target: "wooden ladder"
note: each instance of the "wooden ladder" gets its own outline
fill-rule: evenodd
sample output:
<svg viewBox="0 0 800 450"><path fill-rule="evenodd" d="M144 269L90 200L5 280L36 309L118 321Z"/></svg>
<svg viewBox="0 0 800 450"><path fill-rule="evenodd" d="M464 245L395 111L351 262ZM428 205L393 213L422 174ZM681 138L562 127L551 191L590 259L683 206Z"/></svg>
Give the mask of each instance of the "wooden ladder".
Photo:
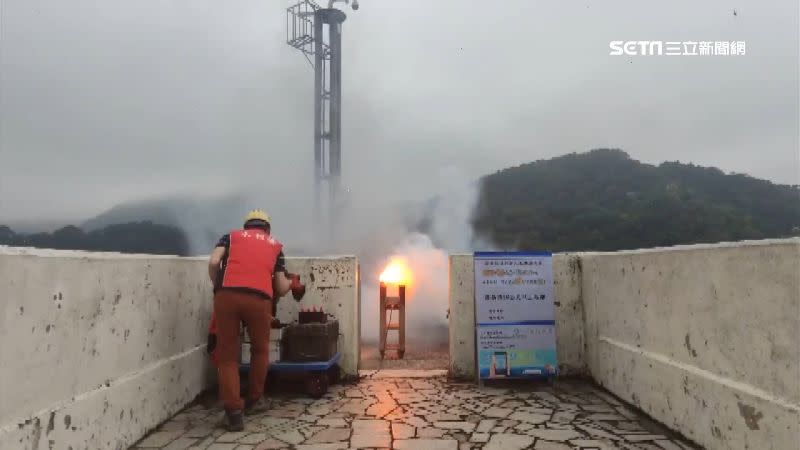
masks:
<svg viewBox="0 0 800 450"><path fill-rule="evenodd" d="M405 351L405 285L397 285L398 291L398 296L394 297L387 296L387 286L383 281L380 285L380 295L379 316L380 322L379 351L382 359L384 358L386 350L394 350L399 358L403 358ZM389 330L397 332L397 338L396 343L392 344L387 343ZM397 316L396 321L392 321L395 311L397 311Z"/></svg>

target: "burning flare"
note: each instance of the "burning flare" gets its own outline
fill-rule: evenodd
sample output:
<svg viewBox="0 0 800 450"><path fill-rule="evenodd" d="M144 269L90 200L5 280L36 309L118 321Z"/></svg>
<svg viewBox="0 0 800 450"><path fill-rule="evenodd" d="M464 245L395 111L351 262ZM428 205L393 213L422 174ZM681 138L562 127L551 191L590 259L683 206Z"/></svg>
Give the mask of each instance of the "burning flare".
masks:
<svg viewBox="0 0 800 450"><path fill-rule="evenodd" d="M411 272L405 259L398 256L393 256L389 263L379 277L379 281L384 283L409 285L412 279Z"/></svg>

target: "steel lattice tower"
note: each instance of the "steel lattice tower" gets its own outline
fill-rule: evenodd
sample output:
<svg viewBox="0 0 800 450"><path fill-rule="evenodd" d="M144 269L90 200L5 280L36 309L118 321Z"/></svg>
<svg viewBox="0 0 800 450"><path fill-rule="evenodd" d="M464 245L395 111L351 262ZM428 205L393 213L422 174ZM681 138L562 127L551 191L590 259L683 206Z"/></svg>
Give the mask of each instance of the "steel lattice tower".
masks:
<svg viewBox="0 0 800 450"><path fill-rule="evenodd" d="M342 25L346 18L345 13L332 7L335 0L331 0L328 8L322 8L310 0L304 0L287 9L287 44L301 51L314 69L314 168L315 223L328 227L332 234L336 227L336 222L341 179L341 39ZM326 204L323 204L323 191L327 191ZM354 0L352 9L358 9L358 4Z"/></svg>

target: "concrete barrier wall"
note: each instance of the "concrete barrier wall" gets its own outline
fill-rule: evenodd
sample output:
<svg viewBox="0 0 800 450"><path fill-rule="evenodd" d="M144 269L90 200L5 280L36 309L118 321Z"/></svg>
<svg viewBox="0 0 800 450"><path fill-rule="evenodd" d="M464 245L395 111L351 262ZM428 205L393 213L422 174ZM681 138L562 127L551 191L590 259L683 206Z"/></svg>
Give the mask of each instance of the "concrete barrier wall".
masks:
<svg viewBox="0 0 800 450"><path fill-rule="evenodd" d="M214 381L205 353L208 320L212 309L211 288L207 278L206 259L37 250L0 247L0 290L2 297L0 326L0 448L126 448L184 406ZM354 257L328 259L290 259L288 268L301 274L309 287L302 305L322 305L341 319L340 346L344 354L342 366L350 375L358 372L358 264ZM298 306L290 297L279 304L279 317L288 322Z"/></svg>
<svg viewBox="0 0 800 450"><path fill-rule="evenodd" d="M556 254L553 259L555 304L556 310L557 353L559 361L559 369L563 375L577 375L585 373L583 325L583 306L581 300L580 260L576 255L566 254ZM473 255L451 255L449 279L450 364L449 372L452 377L462 379L475 379L475 329L474 272Z"/></svg>
<svg viewBox="0 0 800 450"><path fill-rule="evenodd" d="M795 449L800 441L800 280L800 240L791 240L681 247L630 252L581 255L583 274L583 297L586 319L587 362L592 375L600 384L653 417L710 449Z"/></svg>
<svg viewBox="0 0 800 450"><path fill-rule="evenodd" d="M0 330L0 448L125 448L186 404L210 383L206 364L205 347L208 319L211 307L206 271L202 261L181 258L0 248L0 292L3 297Z"/></svg>
<svg viewBox="0 0 800 450"><path fill-rule="evenodd" d="M800 239L692 246L610 253L588 253L554 256L557 333L557 350L563 374L589 374L601 385L656 419L709 449L795 449L800 439ZM450 263L450 372L453 377L474 379L474 279L472 255L452 255Z"/></svg>

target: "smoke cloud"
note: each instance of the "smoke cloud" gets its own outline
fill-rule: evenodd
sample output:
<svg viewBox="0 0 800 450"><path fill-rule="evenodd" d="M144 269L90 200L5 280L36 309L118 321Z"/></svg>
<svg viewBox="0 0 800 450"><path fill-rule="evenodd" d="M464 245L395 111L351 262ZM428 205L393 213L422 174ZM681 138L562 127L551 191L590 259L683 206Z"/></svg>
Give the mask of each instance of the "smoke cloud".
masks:
<svg viewBox="0 0 800 450"><path fill-rule="evenodd" d="M412 274L412 280L407 288L406 321L408 343L418 350L432 350L447 344L449 259L449 254L489 248L474 236L471 221L478 200L479 184L469 179L461 169L451 166L441 170L431 196L425 204L406 216L393 216L394 223L375 224L375 232L366 234L374 237L359 247L362 264L362 339L368 341L378 341L379 295L379 274L392 259L400 259L408 266Z"/></svg>

